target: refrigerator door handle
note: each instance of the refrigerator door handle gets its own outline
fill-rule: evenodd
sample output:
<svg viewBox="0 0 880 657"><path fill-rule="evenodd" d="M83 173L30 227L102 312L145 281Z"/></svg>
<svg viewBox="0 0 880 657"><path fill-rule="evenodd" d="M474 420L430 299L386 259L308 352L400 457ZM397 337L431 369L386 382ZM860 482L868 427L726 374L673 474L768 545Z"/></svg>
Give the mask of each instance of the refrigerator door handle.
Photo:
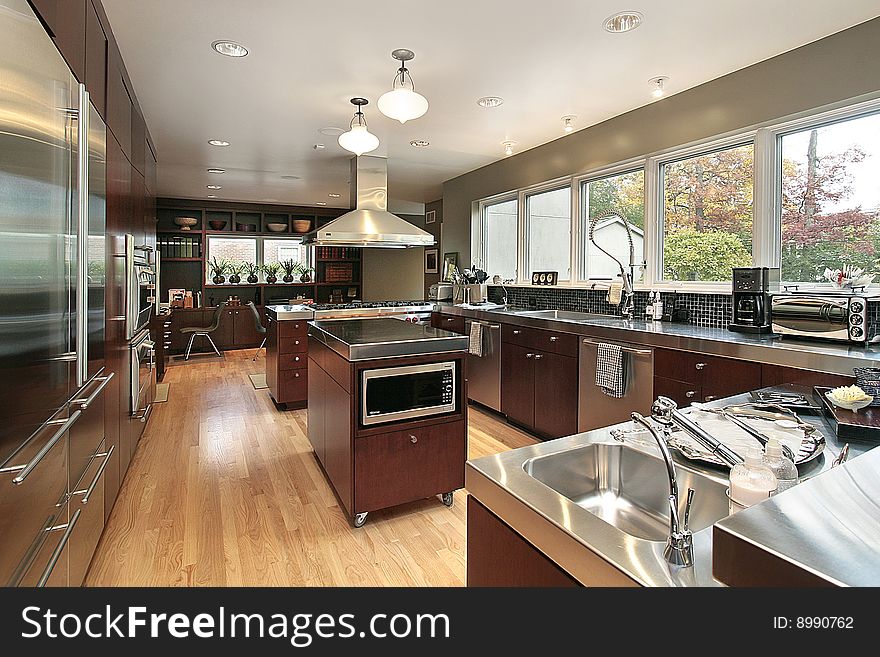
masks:
<svg viewBox="0 0 880 657"><path fill-rule="evenodd" d="M89 253L88 249L89 227L88 187L89 173L89 96L84 84L79 84L79 108L73 120L77 122L77 136L76 213L77 256L76 271L76 344L77 362L76 373L78 386L84 385L88 378L88 267Z"/></svg>
<svg viewBox="0 0 880 657"><path fill-rule="evenodd" d="M105 377L97 377L95 380L100 382L96 389L86 398L73 400L74 402L79 404L81 410L87 410L92 403L96 400L110 382L116 373L112 372Z"/></svg>
<svg viewBox="0 0 880 657"><path fill-rule="evenodd" d="M61 425L52 436L29 462L20 466L11 466L0 469L0 474L6 474L15 472L19 473L12 480L13 484L18 485L22 484L26 478L39 464L42 460L78 419L83 412L79 410L75 410L67 419L61 420L52 420L42 426L52 426L60 423Z"/></svg>

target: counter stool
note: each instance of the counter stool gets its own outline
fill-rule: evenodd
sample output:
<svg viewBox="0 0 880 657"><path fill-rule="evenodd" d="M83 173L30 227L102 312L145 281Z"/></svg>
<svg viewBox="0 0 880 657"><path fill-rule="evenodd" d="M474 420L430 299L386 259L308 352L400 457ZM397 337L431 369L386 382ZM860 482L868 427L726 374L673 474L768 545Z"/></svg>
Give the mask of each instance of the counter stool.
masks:
<svg viewBox="0 0 880 657"><path fill-rule="evenodd" d="M214 313L212 324L206 327L184 327L179 330L183 334L191 334L185 354L185 360L189 359L194 340L198 336L203 336L208 340L217 355L222 357L223 355L218 349L212 339L210 334L218 329L220 324L222 313L226 308L226 302L219 304Z"/></svg>
<svg viewBox="0 0 880 657"><path fill-rule="evenodd" d="M257 357L266 344L267 338L266 336L267 330L262 324L259 312L253 302L248 302L248 306L252 313L255 326L257 333L263 336L262 341L252 360L256 361Z"/></svg>

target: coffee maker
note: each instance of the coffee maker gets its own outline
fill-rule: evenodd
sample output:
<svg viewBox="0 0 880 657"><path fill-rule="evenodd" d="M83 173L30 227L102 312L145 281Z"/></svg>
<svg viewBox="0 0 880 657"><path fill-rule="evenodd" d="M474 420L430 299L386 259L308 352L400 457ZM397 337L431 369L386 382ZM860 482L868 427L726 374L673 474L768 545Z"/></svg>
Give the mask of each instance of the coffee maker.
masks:
<svg viewBox="0 0 880 657"><path fill-rule="evenodd" d="M762 334L771 332L770 307L770 293L779 291L779 268L751 267L749 268L733 268L732 288L733 298L733 321L728 327L731 331Z"/></svg>

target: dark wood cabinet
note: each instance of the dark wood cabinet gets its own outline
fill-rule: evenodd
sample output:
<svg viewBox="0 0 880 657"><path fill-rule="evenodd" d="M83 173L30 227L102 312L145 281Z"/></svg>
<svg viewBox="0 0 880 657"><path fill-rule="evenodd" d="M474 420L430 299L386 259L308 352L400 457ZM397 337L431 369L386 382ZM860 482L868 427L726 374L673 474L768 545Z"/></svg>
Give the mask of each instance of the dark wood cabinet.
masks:
<svg viewBox="0 0 880 657"><path fill-rule="evenodd" d="M702 399L702 390L700 386L690 383L655 375L653 379L653 397L665 396L673 400L680 407L684 407Z"/></svg>
<svg viewBox="0 0 880 657"><path fill-rule="evenodd" d="M435 312L431 314L431 326L437 328L460 334L465 334L465 318L462 316L449 315Z"/></svg>
<svg viewBox="0 0 880 657"><path fill-rule="evenodd" d="M502 325L502 340L501 389L502 411L510 421L529 429L542 437L555 438L577 433L578 391L578 359L574 356L561 354L577 353L577 335ZM539 345L547 350L539 349L534 345Z"/></svg>
<svg viewBox="0 0 880 657"><path fill-rule="evenodd" d="M131 232L134 236L135 246L149 246L145 221L146 190L143 175L132 166L130 166L131 192Z"/></svg>
<svg viewBox="0 0 880 657"><path fill-rule="evenodd" d="M759 363L685 351L657 348L654 352L654 394L668 396L673 399L680 405L688 405L696 400L706 402L725 397L742 393L761 387L762 375L762 367Z"/></svg>
<svg viewBox="0 0 880 657"><path fill-rule="evenodd" d="M575 587L582 585L578 582L472 496L468 496L467 506L467 587Z"/></svg>
<svg viewBox="0 0 880 657"><path fill-rule="evenodd" d="M134 105L131 112L131 163L142 175L146 176L146 125L143 117L141 113Z"/></svg>
<svg viewBox="0 0 880 657"><path fill-rule="evenodd" d="M325 396L325 391L329 375L324 372L318 361L313 358L315 350L310 347L308 361L307 393L309 401L307 415L308 438L318 460L323 463L325 459L325 408L327 404ZM277 377L277 372L270 362L267 356L267 382L269 381L270 373L275 370L273 376Z"/></svg>
<svg viewBox="0 0 880 657"><path fill-rule="evenodd" d="M125 257L125 234L131 232L132 228L131 210L132 206L131 189L131 167L119 144L112 134L108 134L106 155L107 167L106 196L106 217L107 249L115 255Z"/></svg>
<svg viewBox="0 0 880 657"><path fill-rule="evenodd" d="M92 1L87 0L86 5L85 62L85 78L84 82L90 95L91 101L100 115L106 119L106 87L107 65L107 49L108 41L102 24Z"/></svg>
<svg viewBox="0 0 880 657"><path fill-rule="evenodd" d="M304 320L286 320L278 321L268 315L264 324L267 328L266 341L266 367L267 385L275 402L288 408L306 408L310 390L308 352L308 323ZM239 329L246 332L240 339L248 339L257 344L262 340L262 336L255 331L252 314L248 308L225 311L240 314L233 314L235 331ZM236 333L233 338L237 340L240 336ZM322 386L321 382L315 384Z"/></svg>
<svg viewBox="0 0 880 657"><path fill-rule="evenodd" d="M218 329L212 334L212 338L219 349L233 349L259 346L263 339L263 335L257 331L256 326L252 312L247 305L228 307L223 311ZM296 339L302 343L302 351L306 351L305 340L305 333ZM264 311L259 310L261 325L266 326ZM287 340L279 343L288 348Z"/></svg>
<svg viewBox="0 0 880 657"><path fill-rule="evenodd" d="M86 36L86 10L87 0L30 0L32 6L76 77L81 82L85 82Z"/></svg>
<svg viewBox="0 0 880 657"><path fill-rule="evenodd" d="M108 127L115 137L127 158L131 159L132 115L132 105L131 96L126 84L123 72L123 63L117 47L111 43L108 47L107 82L107 100L106 117Z"/></svg>
<svg viewBox="0 0 880 657"><path fill-rule="evenodd" d="M825 386L832 387L854 385L854 377L799 369L781 366L764 364L762 368L761 386L765 387L784 384L797 384L811 387L818 386Z"/></svg>
<svg viewBox="0 0 880 657"><path fill-rule="evenodd" d="M534 411L535 392L534 383L534 352L524 347L509 343L502 343L501 386L501 410L511 421L526 427L533 427L535 418Z"/></svg>

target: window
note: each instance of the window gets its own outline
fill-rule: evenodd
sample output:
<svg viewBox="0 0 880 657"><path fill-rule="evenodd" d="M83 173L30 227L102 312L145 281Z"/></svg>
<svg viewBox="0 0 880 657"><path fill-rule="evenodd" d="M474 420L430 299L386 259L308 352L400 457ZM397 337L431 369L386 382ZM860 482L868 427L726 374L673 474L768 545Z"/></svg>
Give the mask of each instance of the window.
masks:
<svg viewBox="0 0 880 657"><path fill-rule="evenodd" d="M813 283L824 280L823 273L826 267L836 269L849 265L876 272L880 255L880 120L879 113L830 124L817 126L782 135L778 139L781 224L781 278L788 282Z"/></svg>
<svg viewBox="0 0 880 657"><path fill-rule="evenodd" d="M634 263L642 263L644 259L644 231L645 225L644 202L644 169L638 169L581 183L581 232L585 257L582 264L581 279L609 279L619 275L619 268L613 260L599 250L590 238L590 227L594 221L593 238L602 248L610 253L626 267L630 261L629 242L624 221L628 223L633 241ZM636 280L640 280L643 271L639 268L636 272Z"/></svg>
<svg viewBox="0 0 880 657"><path fill-rule="evenodd" d="M516 199L508 200L484 205L482 213L482 261L486 272L491 276L498 275L504 280L515 280L517 272L517 249L518 203Z"/></svg>
<svg viewBox="0 0 880 657"><path fill-rule="evenodd" d="M207 258L208 268L206 281L210 282L213 275L210 270L210 262L214 259L238 263L255 263L260 265L283 261L288 259L309 264L309 248L303 245L300 238L238 237L228 237L209 235L207 239Z"/></svg>
<svg viewBox="0 0 880 657"><path fill-rule="evenodd" d="M571 279L571 187L567 186L562 188L532 194L526 197L526 231L528 248L527 255L527 275L530 280L533 271L558 271L558 280L566 281Z"/></svg>
<svg viewBox="0 0 880 657"><path fill-rule="evenodd" d="M754 145L750 143L661 164L660 175L663 196L662 211L662 280L714 282L730 281L732 267L750 266L752 262L753 167Z"/></svg>

